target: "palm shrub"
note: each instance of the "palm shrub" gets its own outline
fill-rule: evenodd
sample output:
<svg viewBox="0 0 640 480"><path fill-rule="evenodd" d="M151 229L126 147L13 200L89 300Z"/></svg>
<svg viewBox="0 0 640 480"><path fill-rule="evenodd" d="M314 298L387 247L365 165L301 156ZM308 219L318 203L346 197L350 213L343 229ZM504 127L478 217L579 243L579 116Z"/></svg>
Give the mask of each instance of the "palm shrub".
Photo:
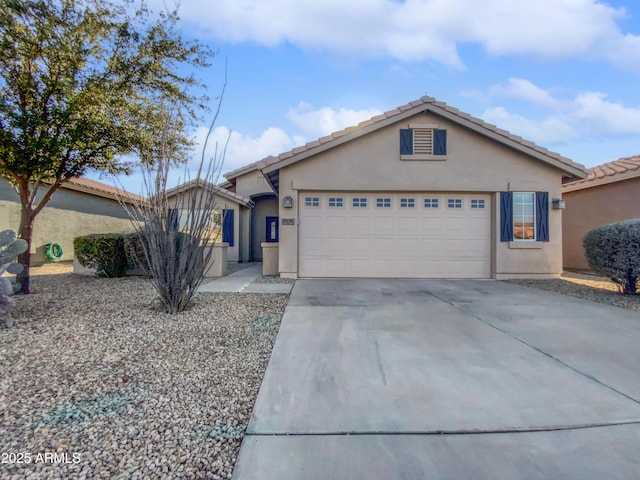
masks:
<svg viewBox="0 0 640 480"><path fill-rule="evenodd" d="M640 219L632 219L595 228L586 234L583 241L586 257L590 268L600 275L608 277L617 284L620 293L626 295L634 295L638 293L638 279L640 275Z"/></svg>

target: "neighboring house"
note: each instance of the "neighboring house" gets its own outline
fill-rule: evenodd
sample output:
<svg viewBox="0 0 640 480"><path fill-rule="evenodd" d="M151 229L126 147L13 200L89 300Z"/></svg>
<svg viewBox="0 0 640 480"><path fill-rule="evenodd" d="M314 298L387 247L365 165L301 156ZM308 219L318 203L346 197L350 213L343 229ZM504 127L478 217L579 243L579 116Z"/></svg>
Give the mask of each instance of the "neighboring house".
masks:
<svg viewBox="0 0 640 480"><path fill-rule="evenodd" d="M640 218L640 156L633 156L606 163L589 169L589 176L585 179L563 185L563 198L566 204L566 208L563 214L563 259L565 268L576 269L589 269L582 244L585 233L596 227L633 218Z"/></svg>
<svg viewBox="0 0 640 480"><path fill-rule="evenodd" d="M226 189L200 180L199 187L196 187L197 180L193 180L166 191L171 205L179 210L179 223L182 230L186 230L186 216L184 212L190 208L187 201L194 188L206 188L215 192L216 198L216 210L220 217L210 235L211 242L224 242L228 244L227 260L232 262L247 261L248 256L241 256L240 249L241 243L246 243L244 235L249 235L241 229L241 220L249 217L249 212L254 206L252 201L248 198Z"/></svg>
<svg viewBox="0 0 640 480"><path fill-rule="evenodd" d="M562 216L560 210L550 209L562 197L562 183L587 177L586 168L570 160L428 97L423 98L275 157L270 157L225 175L227 182L222 187L250 200L254 207L240 212L238 257L240 261L261 259L261 243L267 241L279 242L279 272L284 277L370 277L471 278L551 277L562 273Z"/></svg>
<svg viewBox="0 0 640 480"><path fill-rule="evenodd" d="M49 243L56 243L62 246L63 253L62 260L73 260L73 241L75 237L97 233L121 233L133 231L128 215L118 200L118 188L85 178L75 178L63 184L54 194L52 198L35 219L31 253L33 266L44 262L46 248ZM17 193L11 184L0 178L0 230L8 229L19 230L21 205ZM125 202L134 202L143 198L120 190L121 195Z"/></svg>

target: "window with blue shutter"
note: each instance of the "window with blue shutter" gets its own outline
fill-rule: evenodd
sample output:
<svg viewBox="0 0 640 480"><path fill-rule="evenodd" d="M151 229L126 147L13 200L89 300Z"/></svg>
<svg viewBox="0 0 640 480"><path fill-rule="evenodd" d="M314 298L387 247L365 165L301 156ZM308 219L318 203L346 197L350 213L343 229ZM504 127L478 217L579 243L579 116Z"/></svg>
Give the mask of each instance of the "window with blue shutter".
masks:
<svg viewBox="0 0 640 480"><path fill-rule="evenodd" d="M513 192L500 192L500 242L509 242L513 240Z"/></svg>
<svg viewBox="0 0 640 480"><path fill-rule="evenodd" d="M234 246L234 210L223 210L222 213L223 220L222 221L222 241L227 243L231 246Z"/></svg>
<svg viewBox="0 0 640 480"><path fill-rule="evenodd" d="M549 242L549 192L500 192L500 222L501 242L508 242L517 240Z"/></svg>
<svg viewBox="0 0 640 480"><path fill-rule="evenodd" d="M400 129L400 155L413 155L413 129Z"/></svg>
<svg viewBox="0 0 640 480"><path fill-rule="evenodd" d="M536 241L549 242L549 209L548 192L536 192Z"/></svg>
<svg viewBox="0 0 640 480"><path fill-rule="evenodd" d="M442 129L433 129L433 155L446 155L446 130Z"/></svg>

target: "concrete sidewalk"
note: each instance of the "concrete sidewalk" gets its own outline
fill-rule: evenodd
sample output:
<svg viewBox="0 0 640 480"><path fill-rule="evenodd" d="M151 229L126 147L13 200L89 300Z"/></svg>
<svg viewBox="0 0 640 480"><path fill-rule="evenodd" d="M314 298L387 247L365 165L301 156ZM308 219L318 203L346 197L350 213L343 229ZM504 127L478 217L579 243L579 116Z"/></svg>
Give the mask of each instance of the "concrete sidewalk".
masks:
<svg viewBox="0 0 640 480"><path fill-rule="evenodd" d="M637 478L640 471L640 370L640 317L637 313L496 281L358 280L299 280L292 292L234 472L234 480L261 479L482 478L561 478L566 479Z"/></svg>
<svg viewBox="0 0 640 480"><path fill-rule="evenodd" d="M292 290L293 284L277 283L255 283L255 280L262 275L262 264L259 263L225 276L211 280L201 285L197 292L209 293L212 292L216 293L225 292L260 293L289 294Z"/></svg>

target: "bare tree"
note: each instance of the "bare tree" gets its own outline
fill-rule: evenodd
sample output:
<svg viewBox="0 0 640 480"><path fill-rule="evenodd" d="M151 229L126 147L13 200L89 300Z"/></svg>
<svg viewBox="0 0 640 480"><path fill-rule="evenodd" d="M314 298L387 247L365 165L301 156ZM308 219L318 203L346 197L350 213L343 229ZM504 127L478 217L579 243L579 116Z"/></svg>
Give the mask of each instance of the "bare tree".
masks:
<svg viewBox="0 0 640 480"><path fill-rule="evenodd" d="M220 147L216 141L213 155L207 159L206 150L219 114L222 100L221 96L213 119L208 130L195 180L191 180L185 168L185 180L191 188L169 199L167 185L173 161L170 154L172 137L178 131L174 123L176 117L168 111L166 125L161 134L162 153L155 166L143 168L143 196L147 198L146 202L138 202L132 206L121 201L130 218L138 236L139 263L157 291L161 301L168 312L173 314L185 310L205 277L206 270L212 260L213 248L206 248L207 244L212 242L212 232L219 228L215 189L223 164L229 139Z"/></svg>

